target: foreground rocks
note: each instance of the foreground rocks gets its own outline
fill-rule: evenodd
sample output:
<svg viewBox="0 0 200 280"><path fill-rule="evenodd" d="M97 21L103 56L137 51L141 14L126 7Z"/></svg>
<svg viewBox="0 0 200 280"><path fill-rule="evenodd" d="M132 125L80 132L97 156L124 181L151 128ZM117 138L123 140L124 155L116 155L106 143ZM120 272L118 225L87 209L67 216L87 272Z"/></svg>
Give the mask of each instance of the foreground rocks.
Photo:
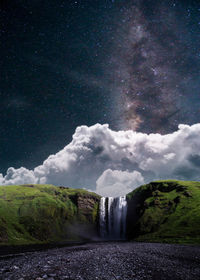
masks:
<svg viewBox="0 0 200 280"><path fill-rule="evenodd" d="M160 280L165 279L182 279L187 280L200 279L200 247L179 245L158 244L148 243L112 242L108 243L96 243L55 249L51 249L44 251L20 254L13 256L1 256L0 263L0 279L4 280L8 279L27 280L40 280L44 279L53 280L61 279L76 280L93 280L97 279L102 280L127 280L156 279Z"/></svg>

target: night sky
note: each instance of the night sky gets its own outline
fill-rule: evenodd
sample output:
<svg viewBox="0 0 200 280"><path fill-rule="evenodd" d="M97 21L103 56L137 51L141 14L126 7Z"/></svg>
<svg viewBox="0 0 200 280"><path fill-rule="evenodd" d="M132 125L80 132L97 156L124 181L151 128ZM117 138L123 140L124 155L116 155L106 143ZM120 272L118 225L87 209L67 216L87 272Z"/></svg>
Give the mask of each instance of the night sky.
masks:
<svg viewBox="0 0 200 280"><path fill-rule="evenodd" d="M12 166L16 168L23 166L31 169L40 164L51 154L58 152L70 141L77 126L108 123L112 130L125 130L130 129L145 133L157 133L164 134L174 132L180 123L191 125L200 122L200 1L182 1L184 0L158 1L143 0L139 1L101 0L95 1L79 0L75 1L45 0L12 0L1 1L0 18L1 54L0 67L1 71L0 80L0 94L1 98L0 115L0 148L1 172L5 173L8 167Z"/></svg>

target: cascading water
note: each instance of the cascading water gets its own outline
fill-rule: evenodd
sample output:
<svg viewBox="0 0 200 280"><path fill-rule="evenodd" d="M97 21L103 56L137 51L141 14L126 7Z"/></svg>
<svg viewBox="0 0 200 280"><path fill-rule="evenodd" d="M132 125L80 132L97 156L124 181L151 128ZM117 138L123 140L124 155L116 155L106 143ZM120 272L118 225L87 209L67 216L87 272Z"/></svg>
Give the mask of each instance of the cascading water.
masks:
<svg viewBox="0 0 200 280"><path fill-rule="evenodd" d="M100 227L100 236L103 238L105 238L107 234L106 227L106 198L104 197L102 197L100 203L100 217L99 221Z"/></svg>
<svg viewBox="0 0 200 280"><path fill-rule="evenodd" d="M116 239L120 240L121 239L125 239L126 235L126 223L127 207L127 203L126 198L127 197L124 196L115 198L111 197L107 197L109 198L102 197L100 203L100 232L100 236L105 239Z"/></svg>

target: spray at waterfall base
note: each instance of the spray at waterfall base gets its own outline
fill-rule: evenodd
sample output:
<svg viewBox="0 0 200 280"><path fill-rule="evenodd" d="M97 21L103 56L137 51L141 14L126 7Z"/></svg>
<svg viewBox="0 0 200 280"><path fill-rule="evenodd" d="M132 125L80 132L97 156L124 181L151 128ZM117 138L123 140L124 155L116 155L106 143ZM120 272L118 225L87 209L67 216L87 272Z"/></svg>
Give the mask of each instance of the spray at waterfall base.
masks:
<svg viewBox="0 0 200 280"><path fill-rule="evenodd" d="M115 197L117 198L111 197L102 197L100 201L100 214L99 221L100 231L100 235L102 239L117 240L125 240L126 238L126 225L127 207L127 203L126 196L123 196L119 197Z"/></svg>

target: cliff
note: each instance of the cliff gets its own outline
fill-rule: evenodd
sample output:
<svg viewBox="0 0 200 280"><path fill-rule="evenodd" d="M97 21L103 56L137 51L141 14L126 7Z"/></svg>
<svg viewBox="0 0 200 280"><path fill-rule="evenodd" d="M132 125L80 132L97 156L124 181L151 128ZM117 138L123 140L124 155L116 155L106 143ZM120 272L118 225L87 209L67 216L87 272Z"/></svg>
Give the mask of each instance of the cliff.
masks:
<svg viewBox="0 0 200 280"><path fill-rule="evenodd" d="M127 223L127 239L132 240L154 242L190 243L200 244L200 182L168 180L167 180L165 181L156 181L146 185L143 185L127 195L128 204Z"/></svg>
<svg viewBox="0 0 200 280"><path fill-rule="evenodd" d="M0 186L0 245L35 244L58 242L88 240L98 235L98 207L100 198L97 194L89 192L85 190L61 187L57 187L52 185L27 185L15 186Z"/></svg>
<svg viewBox="0 0 200 280"><path fill-rule="evenodd" d="M70 241L79 241L92 240L98 238L99 220L99 206L100 196L94 193L85 190L62 187L58 187L51 185L23 185L19 186L0 186L0 245L12 245L54 243L64 243ZM200 244L200 182L182 181L169 180L165 181L156 181L138 188L127 195L127 201L128 205L127 214L127 239L131 240L153 242L183 243Z"/></svg>

